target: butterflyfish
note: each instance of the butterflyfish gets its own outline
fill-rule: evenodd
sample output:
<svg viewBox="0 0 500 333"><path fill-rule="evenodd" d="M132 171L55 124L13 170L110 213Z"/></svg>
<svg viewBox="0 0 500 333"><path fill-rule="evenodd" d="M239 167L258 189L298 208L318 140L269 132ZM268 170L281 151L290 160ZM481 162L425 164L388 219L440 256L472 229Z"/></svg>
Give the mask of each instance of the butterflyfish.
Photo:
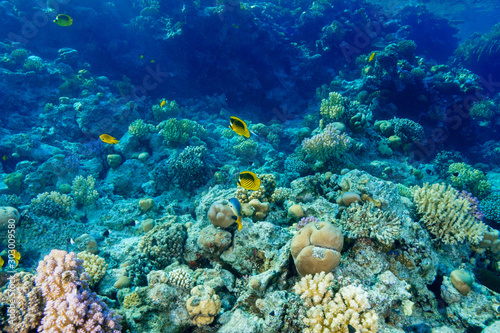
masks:
<svg viewBox="0 0 500 333"><path fill-rule="evenodd" d="M234 198L229 199L228 201L231 208L234 214L234 216L232 217L238 225L238 231L241 231L242 227L243 227L241 221L242 214L241 213L241 205L238 199L233 197Z"/></svg>
<svg viewBox="0 0 500 333"><path fill-rule="evenodd" d="M5 155L2 156L3 161L6 161L7 160L7 156Z"/></svg>
<svg viewBox="0 0 500 333"><path fill-rule="evenodd" d="M373 52L370 56L368 60L370 62L374 60L375 56L375 52Z"/></svg>
<svg viewBox="0 0 500 333"><path fill-rule="evenodd" d="M255 191L259 189L261 184L261 180L258 178L256 174L250 171L244 171L239 174L239 178L238 185L248 190L252 190Z"/></svg>
<svg viewBox="0 0 500 333"><path fill-rule="evenodd" d="M57 15L57 16L53 22L59 25L60 26L65 26L63 27L70 26L71 26L73 22L72 18L68 15L64 14Z"/></svg>
<svg viewBox="0 0 500 333"><path fill-rule="evenodd" d="M98 137L102 140L100 141L102 141L109 144L117 144L119 141L113 137L107 134L103 134Z"/></svg>
<svg viewBox="0 0 500 333"><path fill-rule="evenodd" d="M21 254L16 250L14 250L14 253L13 258L16 263L16 268L17 266L18 265L21 258Z"/></svg>
<svg viewBox="0 0 500 333"><path fill-rule="evenodd" d="M237 117L231 116L230 119L230 123L229 128L230 128L239 135L249 138L250 136L250 132L245 122Z"/></svg>
<svg viewBox="0 0 500 333"><path fill-rule="evenodd" d="M4 261L2 257L0 255L0 267L3 267L4 263Z"/></svg>
<svg viewBox="0 0 500 333"><path fill-rule="evenodd" d="M164 100L160 103L160 107L162 107L162 108L166 105L166 101Z"/></svg>

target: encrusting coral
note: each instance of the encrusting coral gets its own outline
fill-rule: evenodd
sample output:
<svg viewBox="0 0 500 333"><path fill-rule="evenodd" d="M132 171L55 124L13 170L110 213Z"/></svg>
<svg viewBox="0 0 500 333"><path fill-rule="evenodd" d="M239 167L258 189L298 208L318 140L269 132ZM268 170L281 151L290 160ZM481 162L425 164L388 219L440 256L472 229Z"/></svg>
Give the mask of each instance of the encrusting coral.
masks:
<svg viewBox="0 0 500 333"><path fill-rule="evenodd" d="M214 319L215 316L220 312L221 308L221 304L219 296L215 292L211 287L206 286L202 285L198 285L191 290L191 297L186 301L186 305L191 319L193 323L200 327L210 324Z"/></svg>
<svg viewBox="0 0 500 333"><path fill-rule="evenodd" d="M416 205L417 211L430 233L434 235L445 244L456 244L462 242L466 239L473 245L477 245L482 241L487 228L485 224L475 218L470 203L467 199L460 196L458 191L449 185L439 184L430 185L426 183L421 187L412 187L413 193L413 199Z"/></svg>

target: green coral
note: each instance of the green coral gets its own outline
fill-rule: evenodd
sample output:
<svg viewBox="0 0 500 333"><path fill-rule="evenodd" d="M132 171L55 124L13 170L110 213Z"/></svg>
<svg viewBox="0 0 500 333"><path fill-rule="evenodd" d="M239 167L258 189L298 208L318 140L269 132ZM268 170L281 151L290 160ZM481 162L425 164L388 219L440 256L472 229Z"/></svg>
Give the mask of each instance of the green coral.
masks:
<svg viewBox="0 0 500 333"><path fill-rule="evenodd" d="M99 197L98 193L95 189L95 183L96 181L94 177L90 176L86 178L82 176L78 176L73 180L72 187L72 191L71 193L77 205L82 206L89 206L93 204Z"/></svg>
<svg viewBox="0 0 500 333"><path fill-rule="evenodd" d="M40 57L34 56L30 56L25 60L23 65L23 69L27 71L33 71L37 73L42 73L45 69L45 65L43 61Z"/></svg>
<svg viewBox="0 0 500 333"><path fill-rule="evenodd" d="M152 109L154 118L158 121L163 121L168 119L172 117L176 117L178 114L180 110L180 108L178 104L175 100L170 101L166 100L164 105L163 107L159 105L153 105Z"/></svg>
<svg viewBox="0 0 500 333"><path fill-rule="evenodd" d="M133 135L139 137L143 137L154 130L154 126L149 124L146 124L142 119L138 119L136 120L130 124L129 128L129 132Z"/></svg>
<svg viewBox="0 0 500 333"><path fill-rule="evenodd" d="M10 57L16 64L23 64L26 59L27 59L29 55L29 51L25 50L27 49L20 48L18 49L16 49L11 52Z"/></svg>
<svg viewBox="0 0 500 333"><path fill-rule="evenodd" d="M411 198L413 197L413 193L411 189L411 188L408 187L402 184L398 183L397 182L396 186L398 190L399 195L409 198Z"/></svg>
<svg viewBox="0 0 500 333"><path fill-rule="evenodd" d="M490 220L495 221L500 224L500 192L492 192L492 193L488 195L485 199L481 200L479 207L483 212L485 217Z"/></svg>
<svg viewBox="0 0 500 333"><path fill-rule="evenodd" d="M475 119L482 119L489 120L494 117L497 108L492 100L483 100L476 103L470 108L469 112L471 117Z"/></svg>
<svg viewBox="0 0 500 333"><path fill-rule="evenodd" d="M242 158L251 159L252 159L257 155L257 151L258 145L255 141L251 140L247 140L243 138L239 137L239 144L235 145L233 148L236 155Z"/></svg>
<svg viewBox="0 0 500 333"><path fill-rule="evenodd" d="M53 191L51 192L46 192L39 194L36 198L32 199L30 205L30 209L34 214L39 215L50 217L59 218L64 217L68 217L72 207L74 206L74 202L73 198L65 194L61 194L58 192Z"/></svg>
<svg viewBox="0 0 500 333"><path fill-rule="evenodd" d="M19 172L15 172L10 174L5 178L4 182L11 192L18 193L21 189L24 178L23 174Z"/></svg>
<svg viewBox="0 0 500 333"><path fill-rule="evenodd" d="M206 137L206 132L205 128L196 122L186 119L178 120L174 118L169 119L161 122L156 128L162 136L164 136L165 140L170 143L183 144L190 140L197 141L193 139L202 139Z"/></svg>
<svg viewBox="0 0 500 333"><path fill-rule="evenodd" d="M451 163L448 169L448 174L449 180L454 187L460 190L465 190L469 192L474 196L479 198L483 198L488 195L491 191L491 183L487 179L485 175L482 171L475 169L471 166L465 163Z"/></svg>

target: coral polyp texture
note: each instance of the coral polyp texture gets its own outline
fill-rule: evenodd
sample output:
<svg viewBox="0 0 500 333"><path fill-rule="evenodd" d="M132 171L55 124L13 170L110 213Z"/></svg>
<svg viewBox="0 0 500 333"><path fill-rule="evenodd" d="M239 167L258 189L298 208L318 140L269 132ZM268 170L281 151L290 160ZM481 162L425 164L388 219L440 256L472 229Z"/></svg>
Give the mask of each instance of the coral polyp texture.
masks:
<svg viewBox="0 0 500 333"><path fill-rule="evenodd" d="M460 196L460 193L450 185L440 184L434 184L430 185L426 183L421 187L413 187L413 199L417 208L417 212L431 234L441 241L446 244L455 244L467 241L474 245L481 242L487 229L485 224L480 221L471 213L473 209L469 200Z"/></svg>
<svg viewBox="0 0 500 333"><path fill-rule="evenodd" d="M295 285L295 293L300 295L307 310L307 315L303 320L306 327L302 332L309 333L321 333L350 332L350 326L358 332L377 332L379 325L378 323L379 317L372 307L368 298L368 293L359 286L353 285L349 285L342 287L334 294L331 289L333 276L331 273L326 274L324 272L317 274L304 276L302 280Z"/></svg>
<svg viewBox="0 0 500 333"><path fill-rule="evenodd" d="M106 332L117 333L121 332L120 316L115 315L114 311L109 310L107 306L95 293L90 291L88 285L89 275L83 271L82 259L78 259L75 253L58 250L52 250L38 265L35 280L36 286L40 288L45 303L44 314L38 332Z"/></svg>
<svg viewBox="0 0 500 333"><path fill-rule="evenodd" d="M341 132L335 128L334 124L328 124L323 131L315 135L311 138L306 138L302 143L303 150L309 155L322 162L339 159L352 145L351 140L347 134Z"/></svg>

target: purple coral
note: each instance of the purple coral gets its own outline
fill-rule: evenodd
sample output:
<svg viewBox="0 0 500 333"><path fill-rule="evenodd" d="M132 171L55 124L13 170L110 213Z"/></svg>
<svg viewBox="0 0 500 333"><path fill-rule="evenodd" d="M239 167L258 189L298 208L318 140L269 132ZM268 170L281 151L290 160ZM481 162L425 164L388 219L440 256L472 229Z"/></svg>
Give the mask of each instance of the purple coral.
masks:
<svg viewBox="0 0 500 333"><path fill-rule="evenodd" d="M307 216L309 217L305 217L301 218L296 227L297 230L299 230L305 226L306 225L310 223L315 223L319 221L318 218L311 216Z"/></svg>
<svg viewBox="0 0 500 333"><path fill-rule="evenodd" d="M482 210L479 207L479 200L475 197L472 196L472 194L464 190L463 190L459 193L459 197L463 198L469 201L471 210L470 208L469 215L470 215L474 216L476 220L480 221L484 218L484 214Z"/></svg>

